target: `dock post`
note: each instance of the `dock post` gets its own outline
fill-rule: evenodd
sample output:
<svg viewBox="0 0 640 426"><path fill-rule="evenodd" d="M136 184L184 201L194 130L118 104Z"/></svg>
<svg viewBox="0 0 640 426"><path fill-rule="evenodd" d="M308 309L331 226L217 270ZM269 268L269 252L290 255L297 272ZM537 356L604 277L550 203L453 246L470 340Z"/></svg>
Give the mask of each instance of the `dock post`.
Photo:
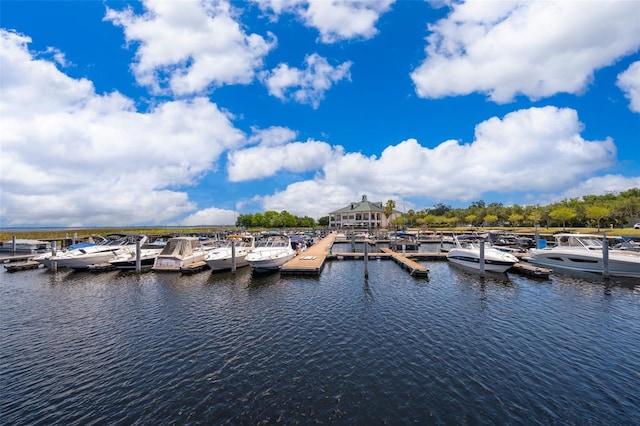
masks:
<svg viewBox="0 0 640 426"><path fill-rule="evenodd" d="M14 234L12 237L12 251L14 256L17 250L17 244L16 237Z"/></svg>
<svg viewBox="0 0 640 426"><path fill-rule="evenodd" d="M480 274L484 276L485 268L485 244L483 239L481 242L480 240L480 254L479 252L480 260L479 258L480 266Z"/></svg>
<svg viewBox="0 0 640 426"><path fill-rule="evenodd" d="M603 276L605 279L609 279L610 275L609 266L609 253L608 248L609 250L608 241L605 233L604 232L603 237L603 245L602 249L603 253Z"/></svg>
<svg viewBox="0 0 640 426"><path fill-rule="evenodd" d="M50 242L52 258L56 258L55 257L57 253L57 245L56 241L52 241ZM50 269L55 272L56 270L57 272L57 261L53 260L51 260L51 264Z"/></svg>
<svg viewBox="0 0 640 426"><path fill-rule="evenodd" d="M141 243L139 239L136 242L136 248L135 269L136 273L140 273L141 271Z"/></svg>
<svg viewBox="0 0 640 426"><path fill-rule="evenodd" d="M368 243L366 240L364 243L364 278L368 280L369 275L368 272Z"/></svg>
<svg viewBox="0 0 640 426"><path fill-rule="evenodd" d="M76 244L77 234L78 233L73 233L72 238L72 245Z"/></svg>
<svg viewBox="0 0 640 426"><path fill-rule="evenodd" d="M236 253L235 240L232 240L231 245L231 255L232 253L231 260L231 272L235 273L236 271Z"/></svg>
<svg viewBox="0 0 640 426"><path fill-rule="evenodd" d="M351 235L352 249L352 253L355 253L356 249L355 248L355 233L354 231Z"/></svg>

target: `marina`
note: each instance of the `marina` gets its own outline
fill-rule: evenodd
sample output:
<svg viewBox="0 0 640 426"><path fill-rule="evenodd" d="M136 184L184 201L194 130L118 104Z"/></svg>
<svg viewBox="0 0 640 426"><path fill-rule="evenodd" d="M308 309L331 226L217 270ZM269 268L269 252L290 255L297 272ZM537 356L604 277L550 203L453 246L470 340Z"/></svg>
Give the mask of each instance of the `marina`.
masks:
<svg viewBox="0 0 640 426"><path fill-rule="evenodd" d="M639 423L637 373L640 369L638 300L640 285L629 280L576 277L552 274L547 281L512 273L482 277L443 260L415 260L429 270L428 279L411 275L383 253L370 255L368 279L363 276L363 259L347 262L352 246L332 245L333 257L343 248L344 262L328 257L320 274L253 274L249 268L192 274L109 272L36 269L10 273L0 270L0 319L3 395L0 401L0 424L140 423L153 424L198 423L256 424L260 423L419 424L441 423L540 424L635 424Z"/></svg>

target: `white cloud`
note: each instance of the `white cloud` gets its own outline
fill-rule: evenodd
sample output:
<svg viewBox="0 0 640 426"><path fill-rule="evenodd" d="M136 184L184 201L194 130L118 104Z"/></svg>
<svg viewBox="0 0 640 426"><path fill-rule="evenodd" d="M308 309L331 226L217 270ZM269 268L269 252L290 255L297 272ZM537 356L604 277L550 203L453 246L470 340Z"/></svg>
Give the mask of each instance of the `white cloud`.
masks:
<svg viewBox="0 0 640 426"><path fill-rule="evenodd" d="M262 11L274 13L276 16L285 13L293 13L299 16L308 27L316 28L320 33L320 38L323 43L334 43L342 40L357 39L369 39L376 35L378 31L375 26L380 16L389 10L395 0L255 0L259 5Z"/></svg>
<svg viewBox="0 0 640 426"><path fill-rule="evenodd" d="M211 87L233 84L248 84L253 80L256 70L262 68L264 56L275 46L275 39L271 33L268 40L257 34L246 34L234 17L232 8L226 0L193 0L185 1L145 0L146 14L136 16L131 8L121 11L107 9L106 19L123 28L127 41L138 45L136 57L137 61L132 67L138 83L150 87L155 93L161 93L168 88L173 94L184 95L199 93Z"/></svg>
<svg viewBox="0 0 640 426"><path fill-rule="evenodd" d="M549 197L547 203L557 202L566 199L579 198L585 195L603 195L611 193L619 193L632 188L640 188L640 177L628 177L612 174L608 174L603 176L595 177L587 179L574 187L569 188L558 195Z"/></svg>
<svg viewBox="0 0 640 426"><path fill-rule="evenodd" d="M350 68L352 64L349 60L335 67L331 66L326 59L316 54L305 57L306 69L299 69L290 67L286 64L282 63L270 72L263 73L262 77L271 95L283 100L289 98L299 103L312 105L314 109L318 109L320 101L324 98L324 93L335 83L343 79L350 80Z"/></svg>
<svg viewBox="0 0 640 426"><path fill-rule="evenodd" d="M575 110L550 107L517 110L501 118L494 117L476 125L474 142L464 144L454 140L445 141L434 148L423 147L413 138L385 149L380 156L367 157L357 153L347 153L326 164L321 175L310 181L292 184L285 190L264 199L265 208L288 206L292 214L316 216L344 206L345 200L358 200L361 194L368 194L371 201L414 197L467 201L479 198L486 192L511 193L537 191L559 193L574 187L581 181L611 167L615 162L616 148L612 140L588 141L579 136L583 128Z"/></svg>
<svg viewBox="0 0 640 426"><path fill-rule="evenodd" d="M1 165L0 186L0 214L3 226L24 223L25 217L33 224L75 226L86 225L152 224L163 223L194 209L186 194L175 190L179 186L195 184L203 174L213 170L219 157L225 150L236 149L245 142L243 134L233 127L228 116L204 98L161 104L147 113L138 113L131 101L117 92L104 95L96 95L92 83L84 79L72 79L60 72L52 62L34 58L27 48L30 38L0 29L0 90Z"/></svg>
<svg viewBox="0 0 640 426"><path fill-rule="evenodd" d="M629 107L631 111L640 113L640 61L637 61L630 65L628 69L622 73L618 75L617 82L618 87L625 93L625 95L630 101Z"/></svg>
<svg viewBox="0 0 640 426"><path fill-rule="evenodd" d="M272 176L279 172L286 171L296 173L301 173L321 168L334 157L334 152L340 152L340 148L334 150L328 143L310 140L306 142L295 142L276 146L262 145L229 153L228 158L228 173L230 182L237 182L263 178Z"/></svg>
<svg viewBox="0 0 640 426"><path fill-rule="evenodd" d="M235 211L216 208L207 208L190 215L180 221L180 225L185 226L216 225L226 226L227 225L234 225L238 215Z"/></svg>
<svg viewBox="0 0 640 426"><path fill-rule="evenodd" d="M432 33L427 37L426 59L411 75L418 95L425 98L437 98L475 93L486 93L494 102L507 103L520 93L534 100L563 92L577 94L583 92L592 79L594 71L612 64L618 59L636 51L640 45L639 5L634 1L527 1L473 1L455 4L449 16L428 27Z"/></svg>
<svg viewBox="0 0 640 426"><path fill-rule="evenodd" d="M275 146L284 144L292 141L296 138L297 134L295 131L281 126L273 126L266 129L253 129L253 133L249 139L249 143L258 143L263 146Z"/></svg>

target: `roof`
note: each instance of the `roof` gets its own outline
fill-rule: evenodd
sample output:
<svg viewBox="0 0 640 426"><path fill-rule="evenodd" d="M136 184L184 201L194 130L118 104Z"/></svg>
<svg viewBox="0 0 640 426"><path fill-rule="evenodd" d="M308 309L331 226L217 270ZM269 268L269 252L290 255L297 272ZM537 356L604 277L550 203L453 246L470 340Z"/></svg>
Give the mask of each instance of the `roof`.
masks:
<svg viewBox="0 0 640 426"><path fill-rule="evenodd" d="M372 212L370 211L379 212L383 212L382 202L375 203L371 202L365 200L360 202L352 202L347 206L330 213L333 214L345 213L354 212Z"/></svg>

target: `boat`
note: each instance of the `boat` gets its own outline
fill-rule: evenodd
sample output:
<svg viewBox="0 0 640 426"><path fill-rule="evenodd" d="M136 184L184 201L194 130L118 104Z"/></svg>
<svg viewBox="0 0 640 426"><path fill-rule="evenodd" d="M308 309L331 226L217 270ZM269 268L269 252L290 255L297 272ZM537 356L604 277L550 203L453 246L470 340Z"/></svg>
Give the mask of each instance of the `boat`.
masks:
<svg viewBox="0 0 640 426"><path fill-rule="evenodd" d="M499 250L517 252L525 252L529 249L535 247L535 243L534 239L526 236L517 235L517 234L500 230L490 230L486 232L486 237L493 247Z"/></svg>
<svg viewBox="0 0 640 426"><path fill-rule="evenodd" d="M389 248L394 251L399 253L406 252L419 252L420 244L417 239L416 235L404 232L398 232L391 234L392 238L389 243Z"/></svg>
<svg viewBox="0 0 640 426"><path fill-rule="evenodd" d="M214 248L208 251L205 257L205 261L210 268L215 271L231 269L234 255L235 255L235 265L237 268L247 266L248 264L246 257L249 252L255 248L255 237L247 235L231 235L223 242Z"/></svg>
<svg viewBox="0 0 640 426"><path fill-rule="evenodd" d="M560 233L554 236L556 243L544 248L530 250L530 256L526 259L533 264L550 268L554 270L560 270L604 274L604 251L605 247L603 243L604 237L593 234L582 234ZM640 252L628 250L609 249L607 244L609 276L640 278Z"/></svg>
<svg viewBox="0 0 640 426"><path fill-rule="evenodd" d="M459 236L454 236L454 247L449 250L447 254L447 259L452 263L472 269L476 270L480 270L481 266L480 261L480 251L481 245L484 245L484 271L488 271L501 273L505 272L518 262L517 258L509 253L495 249L484 237L473 235L461 235Z"/></svg>
<svg viewBox="0 0 640 426"><path fill-rule="evenodd" d="M162 244L150 244L140 247L140 268L147 270L152 268L158 256L162 251L165 245L164 241ZM113 259L108 262L118 269L124 271L137 269L137 250L132 250L130 251L124 252L118 255Z"/></svg>
<svg viewBox="0 0 640 426"><path fill-rule="evenodd" d="M208 248L204 246L198 237L187 236L169 238L165 246L155 260L151 270L165 272L179 272L184 268L188 268L200 264L206 264L204 261Z"/></svg>
<svg viewBox="0 0 640 426"><path fill-rule="evenodd" d="M278 270L288 261L294 258L296 253L292 247L290 238L285 235L270 235L259 240L255 248L246 256L246 260L254 271L259 272Z"/></svg>
<svg viewBox="0 0 640 426"><path fill-rule="evenodd" d="M91 247L97 245L103 245L111 241L100 235L91 235L86 242L81 242L69 245L60 252L69 252L83 248ZM56 256L59 252L56 250L50 249L49 251L38 254L34 256L32 260L36 261L40 264L48 268L52 267L51 266L51 257Z"/></svg>
<svg viewBox="0 0 640 426"><path fill-rule="evenodd" d="M135 251L137 244L144 245L148 239L146 235L138 234L110 234L105 237L107 241L100 244L69 250L65 252L59 253L49 258L51 262L55 261L58 267L63 268L65 267L77 270L85 270L94 265L107 263L119 255L126 252Z"/></svg>
<svg viewBox="0 0 640 426"><path fill-rule="evenodd" d="M23 254L42 253L50 247L50 243L46 241L37 240L31 239L17 239L13 240L0 242L0 252L10 252L16 254Z"/></svg>

